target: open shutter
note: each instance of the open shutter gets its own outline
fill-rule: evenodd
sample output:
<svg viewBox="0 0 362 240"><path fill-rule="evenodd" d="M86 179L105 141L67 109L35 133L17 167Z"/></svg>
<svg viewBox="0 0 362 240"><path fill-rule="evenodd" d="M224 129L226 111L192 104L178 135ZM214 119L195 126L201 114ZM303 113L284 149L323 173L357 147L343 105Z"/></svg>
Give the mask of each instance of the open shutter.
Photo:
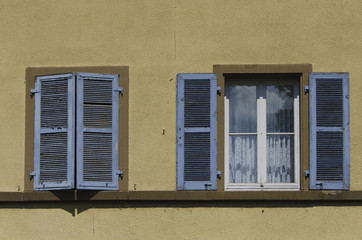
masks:
<svg viewBox="0 0 362 240"><path fill-rule="evenodd" d="M216 107L217 83L215 74L178 74L177 77L177 190L216 190L217 164L216 127Z"/></svg>
<svg viewBox="0 0 362 240"><path fill-rule="evenodd" d="M53 75L36 77L35 87L32 91L35 95L34 143L34 171L32 174L34 178L34 191L41 190L53 190L70 189L74 188L74 154L75 94L75 81L74 74L69 74Z"/></svg>
<svg viewBox="0 0 362 240"><path fill-rule="evenodd" d="M118 125L119 99L118 76L109 74L77 73L77 189L110 190L118 190Z"/></svg>
<svg viewBox="0 0 362 240"><path fill-rule="evenodd" d="M349 87L348 83L349 77L349 73L311 73L309 78L310 84L310 189L324 189L345 190L349 189L349 109Z"/></svg>

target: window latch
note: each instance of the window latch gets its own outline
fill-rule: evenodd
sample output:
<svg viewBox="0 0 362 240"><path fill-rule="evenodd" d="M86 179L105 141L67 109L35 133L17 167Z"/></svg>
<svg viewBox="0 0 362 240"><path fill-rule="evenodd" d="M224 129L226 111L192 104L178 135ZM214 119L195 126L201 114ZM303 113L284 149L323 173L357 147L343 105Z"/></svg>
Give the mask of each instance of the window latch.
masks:
<svg viewBox="0 0 362 240"><path fill-rule="evenodd" d="M123 97L123 88L117 88L113 90L115 91L113 92L117 92L120 93Z"/></svg>
<svg viewBox="0 0 362 240"><path fill-rule="evenodd" d="M318 185L320 189L323 189L323 183L316 183L317 187Z"/></svg>
<svg viewBox="0 0 362 240"><path fill-rule="evenodd" d="M29 176L30 174L30 179L33 179L35 177L36 173L36 172L32 171L33 172L30 172Z"/></svg>
<svg viewBox="0 0 362 240"><path fill-rule="evenodd" d="M205 186L205 190L208 190L210 186L211 188L212 184L210 183L206 183Z"/></svg>
<svg viewBox="0 0 362 240"><path fill-rule="evenodd" d="M217 94L220 95L221 95L221 86L217 86Z"/></svg>
<svg viewBox="0 0 362 240"><path fill-rule="evenodd" d="M116 170L116 174L121 178L122 181L123 177L123 171L122 170L118 170L117 172Z"/></svg>
<svg viewBox="0 0 362 240"><path fill-rule="evenodd" d="M39 89L33 88L35 89L31 89L30 93L31 91L31 97L32 97L36 94L34 93L39 93Z"/></svg>

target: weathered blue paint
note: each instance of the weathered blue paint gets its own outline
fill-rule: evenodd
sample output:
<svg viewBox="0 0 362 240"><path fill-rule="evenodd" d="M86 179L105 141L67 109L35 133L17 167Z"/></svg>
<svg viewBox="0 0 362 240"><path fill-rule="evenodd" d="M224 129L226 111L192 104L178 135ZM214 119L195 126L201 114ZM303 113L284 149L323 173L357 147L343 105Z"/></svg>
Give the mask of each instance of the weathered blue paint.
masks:
<svg viewBox="0 0 362 240"><path fill-rule="evenodd" d="M311 73L309 77L310 85L310 113L309 111L310 124L310 189L343 190L348 190L350 183L350 169L349 130L349 73ZM318 95L317 88L317 81L324 80L330 81L331 85L335 81L343 81L341 86L343 92L341 101L343 101L343 126L317 126L317 99ZM328 172L324 169L321 173L322 177L317 178L317 172L318 166L324 165L327 166L325 162L319 162L317 148L318 143L317 134L331 134L337 136L343 136L343 141L339 144L343 144L343 149L343 176L337 175L333 176L334 172ZM336 138L327 138L330 144L336 144ZM323 173L327 177L334 178L337 180L321 180L323 177ZM331 155L331 160L338 161L338 156L334 157L332 153L327 153Z"/></svg>
<svg viewBox="0 0 362 240"><path fill-rule="evenodd" d="M35 88L34 95L35 93L34 126L34 172L33 170L34 191L49 190L53 190L74 189L74 154L75 132L75 73L70 73L68 74L53 75L36 77ZM40 144L41 134L54 133L64 133L65 131L67 134L67 180L63 181L50 180L46 181L40 181L40 164L41 160L40 155ZM68 101L66 102L68 111L67 114L67 128L63 128L59 127L55 128L41 128L41 88L43 82L51 82L63 79L68 79Z"/></svg>
<svg viewBox="0 0 362 240"><path fill-rule="evenodd" d="M119 152L118 128L119 120L119 95L120 93L118 83L118 75L106 74L78 73L77 76L77 189L102 190L118 190L118 177L119 168L118 170ZM84 93L84 86L83 88L84 79L88 79L112 82L112 128L85 128L83 119L84 111L84 105L83 101ZM85 133L112 133L112 172L110 173L112 176L112 181L85 181L83 173L84 173L84 146L83 142Z"/></svg>
<svg viewBox="0 0 362 240"><path fill-rule="evenodd" d="M177 74L177 81L177 134L177 190L216 190L217 168L217 126L216 122L217 104L216 98L217 94L217 83L215 74ZM206 127L189 127L185 128L185 81L188 80L209 80L210 86L210 126ZM200 141L205 140L201 135L209 132L210 152L209 154L210 158L210 169L204 169L208 172L210 172L209 181L199 180L194 181L185 179L185 161L185 134L191 134L197 138L200 136ZM199 149L201 154L202 149Z"/></svg>

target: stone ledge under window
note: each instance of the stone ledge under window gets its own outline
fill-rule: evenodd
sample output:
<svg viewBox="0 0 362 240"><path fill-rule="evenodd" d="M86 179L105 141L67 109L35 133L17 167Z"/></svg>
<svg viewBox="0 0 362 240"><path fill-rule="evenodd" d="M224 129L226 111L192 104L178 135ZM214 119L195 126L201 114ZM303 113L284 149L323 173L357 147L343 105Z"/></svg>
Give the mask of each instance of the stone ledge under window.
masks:
<svg viewBox="0 0 362 240"><path fill-rule="evenodd" d="M40 191L38 192L0 192L0 202L27 202L50 201L56 201L60 202L65 201L362 201L362 191L292 191L254 192L233 192L211 191L135 191L123 192L101 191Z"/></svg>

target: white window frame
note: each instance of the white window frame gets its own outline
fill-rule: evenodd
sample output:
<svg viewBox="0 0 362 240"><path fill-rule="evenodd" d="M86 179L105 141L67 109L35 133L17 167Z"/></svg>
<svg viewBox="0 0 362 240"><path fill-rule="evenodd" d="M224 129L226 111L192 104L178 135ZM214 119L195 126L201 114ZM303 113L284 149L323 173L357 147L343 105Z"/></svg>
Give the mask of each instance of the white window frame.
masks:
<svg viewBox="0 0 362 240"><path fill-rule="evenodd" d="M299 84L298 80L293 81L277 80L266 81L260 80L255 80L257 87L257 167L257 173L258 179L257 183L229 183L229 135L230 137L229 128L229 101L225 94L224 101L224 145L225 149L224 153L225 173L224 189L228 191L298 191L300 188L300 107ZM282 84L289 84L293 83L294 103L294 163L295 183L266 183L267 172L266 161L266 141L267 137L266 130L266 104L265 89L267 85ZM282 132L277 134L283 134ZM293 133L287 133L288 135Z"/></svg>

